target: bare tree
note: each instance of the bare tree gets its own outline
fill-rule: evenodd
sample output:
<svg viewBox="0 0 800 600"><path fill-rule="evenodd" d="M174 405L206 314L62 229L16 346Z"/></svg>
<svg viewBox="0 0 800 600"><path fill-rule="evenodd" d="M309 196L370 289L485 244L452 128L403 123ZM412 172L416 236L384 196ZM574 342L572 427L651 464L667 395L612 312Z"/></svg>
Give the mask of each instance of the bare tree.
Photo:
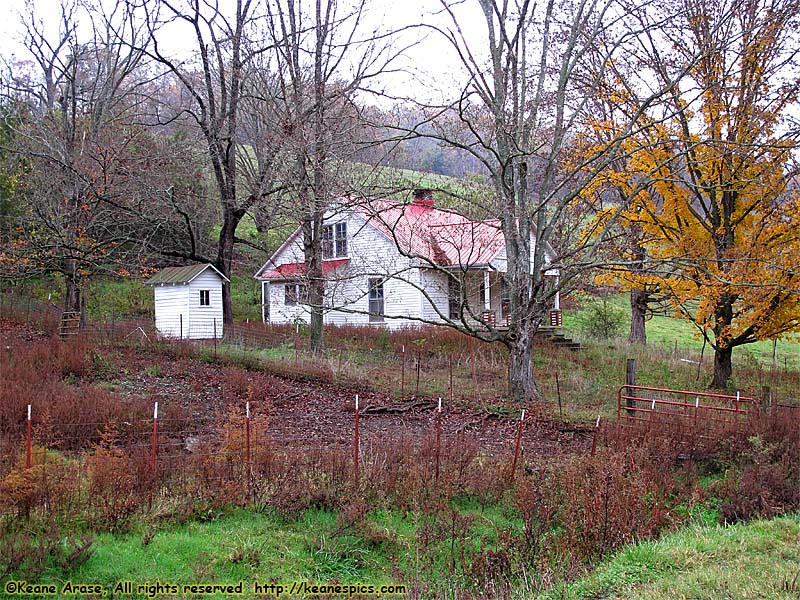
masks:
<svg viewBox="0 0 800 600"><path fill-rule="evenodd" d="M388 42L390 35L366 30L363 23L367 2L362 0L350 3L339 0L273 0L268 3L268 35L276 49L272 71L280 74L276 81L281 133L285 137L288 162L287 184L297 201L302 231L310 317L311 347L316 353L323 348L323 313L325 309L325 280L323 276L323 221L331 200L349 191L350 183L337 176L344 163L355 155L361 124L357 96L370 91L375 80L389 73L389 68L397 53Z"/></svg>
<svg viewBox="0 0 800 600"><path fill-rule="evenodd" d="M160 0L141 5L154 41L145 51L177 79L185 92L182 105L178 107L178 112L188 116L201 133L219 202L221 225L214 264L221 273L230 279L234 258L234 245L241 241L236 234L238 226L247 212L254 209L272 193L272 162L256 164L254 173L251 161L248 194L241 191L240 173L243 162L253 158L244 147L242 127L243 108L255 109L253 103L243 104L247 80L258 57L274 48L257 38L260 4L251 0L239 0L227 12L220 4L194 0L179 1ZM194 55L188 61L181 61L167 52L160 37L174 34L178 25L188 32L194 43ZM164 254L198 262L208 260L194 245L187 248L176 248ZM223 310L225 323L233 321L230 284L223 285Z"/></svg>
<svg viewBox="0 0 800 600"><path fill-rule="evenodd" d="M580 2L477 0L486 26L486 45L482 49L459 25L460 2L441 1L441 8L449 23L435 29L449 42L460 59L466 80L461 92L448 104L427 107L430 115L455 114L459 123L450 129L439 126L434 136L477 157L489 174L507 255L506 277L510 307L510 323L507 332L478 319L455 324L461 329L483 339L506 344L511 358L509 387L512 398L519 401L539 396L532 365L534 339L556 292L602 262L597 250L603 236L576 236L574 245L555 249L551 243L563 229L563 218L580 200L580 191L619 155L621 143L639 126L638 114L664 96L687 66L677 64L673 75L654 88L643 73L634 73L628 85L642 93L639 109L626 116L607 142L588 154L575 153L578 133L585 128L593 106L592 100L614 64L633 58L641 45L642 35L659 24L631 16L627 9L615 0ZM418 127L406 135L420 135Z"/></svg>
<svg viewBox="0 0 800 600"><path fill-rule="evenodd" d="M144 172L130 159L140 131L128 126L136 105L132 81L142 62L142 53L129 47L138 43L142 33L132 22L124 5L117 5L108 13L82 10L82 4L66 1L60 4L60 25L57 36L51 39L37 16L35 7L31 4L24 18L25 44L34 60L36 69L27 76L19 72L9 78L6 88L18 102L26 105L25 117L15 123L18 142L14 151L25 157L29 166L24 187L17 191L25 197L19 237L10 247L9 276L59 272L65 279L65 310L79 313L83 307L86 279L96 272L111 272L129 260L132 223L119 215L134 213L125 205L131 198L133 181ZM77 25L79 12L87 33L85 41L80 40Z"/></svg>

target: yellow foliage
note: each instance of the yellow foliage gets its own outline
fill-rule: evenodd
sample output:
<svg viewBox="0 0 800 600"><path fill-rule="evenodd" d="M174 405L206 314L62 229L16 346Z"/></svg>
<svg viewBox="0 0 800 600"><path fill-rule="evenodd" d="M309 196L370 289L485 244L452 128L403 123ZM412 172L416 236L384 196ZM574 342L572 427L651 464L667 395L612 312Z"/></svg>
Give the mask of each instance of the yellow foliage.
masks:
<svg viewBox="0 0 800 600"><path fill-rule="evenodd" d="M694 65L689 77L700 92L670 98L667 107L642 112L638 132L619 144L621 159L590 180L581 193L588 203L603 197L619 197L622 203L612 209L604 206L587 228L587 238L604 230L612 212L619 218L611 268L598 277L598 282L631 288L656 289L669 294L677 313L691 320L710 336L714 348L727 349L759 339L775 338L800 328L800 191L786 172L797 144L778 135L780 119L789 104L797 100L798 87L783 86L775 75L783 21L767 13L757 19L758 34L742 35L716 47ZM621 133L612 121L592 119L580 140L584 157L603 151ZM707 24L716 17L700 14L686 16L687 45L715 29ZM613 107L624 101L635 111L634 99L611 96L603 100Z"/></svg>

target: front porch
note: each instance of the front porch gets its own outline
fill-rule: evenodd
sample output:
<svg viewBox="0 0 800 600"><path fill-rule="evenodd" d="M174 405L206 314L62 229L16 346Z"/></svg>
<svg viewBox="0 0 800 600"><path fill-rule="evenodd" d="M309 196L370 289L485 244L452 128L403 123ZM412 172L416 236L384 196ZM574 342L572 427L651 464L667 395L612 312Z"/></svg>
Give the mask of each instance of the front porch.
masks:
<svg viewBox="0 0 800 600"><path fill-rule="evenodd" d="M466 290L462 291L457 279L450 278L448 293L450 318L460 315L462 309L476 321L481 321L493 328L503 330L509 328L510 314L510 299L504 273L489 268L468 270L462 277ZM560 307L560 293L556 291L553 301L553 305L540 329L542 333L550 332L559 334L563 332L563 317ZM545 277L554 277L558 283L558 271L546 273ZM459 302L463 303L466 299L466 305L462 307Z"/></svg>

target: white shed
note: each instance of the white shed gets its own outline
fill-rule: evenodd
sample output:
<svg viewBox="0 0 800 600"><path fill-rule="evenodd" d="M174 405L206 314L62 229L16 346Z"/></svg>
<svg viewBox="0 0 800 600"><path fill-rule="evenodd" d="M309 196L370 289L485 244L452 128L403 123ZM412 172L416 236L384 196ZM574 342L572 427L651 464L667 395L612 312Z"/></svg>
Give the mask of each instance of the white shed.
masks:
<svg viewBox="0 0 800 600"><path fill-rule="evenodd" d="M222 338L223 331L222 284L230 281L211 264L199 264L189 266L164 268L144 283L154 286L155 314L155 326L160 336L183 339L197 339Z"/></svg>

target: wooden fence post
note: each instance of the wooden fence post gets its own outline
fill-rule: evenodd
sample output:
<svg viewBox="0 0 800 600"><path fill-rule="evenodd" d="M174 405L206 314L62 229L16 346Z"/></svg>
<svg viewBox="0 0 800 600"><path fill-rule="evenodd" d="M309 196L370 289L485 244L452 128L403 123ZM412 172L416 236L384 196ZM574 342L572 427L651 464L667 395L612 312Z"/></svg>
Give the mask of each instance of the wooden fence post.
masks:
<svg viewBox="0 0 800 600"><path fill-rule="evenodd" d="M626 386L636 386L636 360L628 358L626 365ZM636 390L632 387L626 387L626 406L629 408L627 412L629 417L635 417L635 412L636 400L635 402Z"/></svg>

